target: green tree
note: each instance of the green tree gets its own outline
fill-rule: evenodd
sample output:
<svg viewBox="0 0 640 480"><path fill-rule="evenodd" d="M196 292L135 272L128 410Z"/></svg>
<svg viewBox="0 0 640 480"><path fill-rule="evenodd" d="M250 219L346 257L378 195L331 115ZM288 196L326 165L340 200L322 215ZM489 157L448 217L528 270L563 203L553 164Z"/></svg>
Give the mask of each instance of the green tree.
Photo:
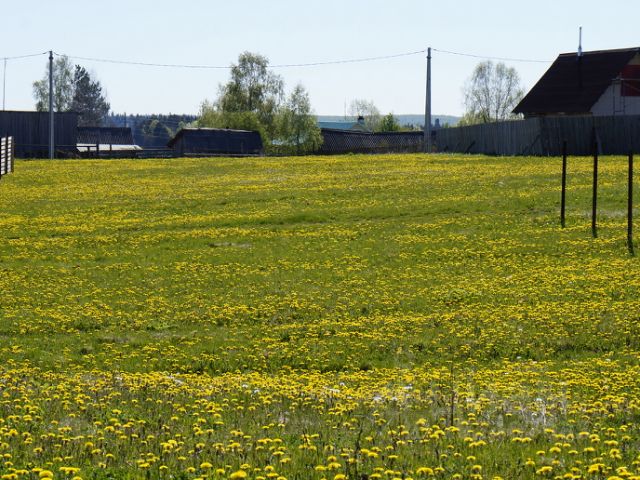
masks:
<svg viewBox="0 0 640 480"><path fill-rule="evenodd" d="M401 127L392 112L383 117L380 123L379 131L384 132L393 132L400 131Z"/></svg>
<svg viewBox="0 0 640 480"><path fill-rule="evenodd" d="M164 123L162 116L153 116L143 121L141 127L143 138L143 144L147 146L156 147L164 147L173 136L175 132Z"/></svg>
<svg viewBox="0 0 640 480"><path fill-rule="evenodd" d="M278 143L282 153L289 153L302 154L315 151L322 143L323 139L315 117L312 112L309 96L303 85L298 84L294 89L288 98L285 104L278 114Z"/></svg>
<svg viewBox="0 0 640 480"><path fill-rule="evenodd" d="M283 99L283 79L279 76L268 70L268 59L261 55L249 52L245 52L239 55L238 64L232 65L230 81L221 87L217 103L218 111L226 113L242 113L251 112L257 117L269 137L273 138L276 132L275 117ZM241 114L240 118L250 118Z"/></svg>
<svg viewBox="0 0 640 480"><path fill-rule="evenodd" d="M271 138L267 133L264 126L256 112L244 111L231 112L222 110L217 103L213 103L205 100L201 105L198 120L195 122L197 127L219 128L258 131L266 147Z"/></svg>
<svg viewBox="0 0 640 480"><path fill-rule="evenodd" d="M53 95L54 111L62 112L70 110L73 97L74 88L73 83L74 78L72 65L68 57L61 56L54 59L53 66L53 73L54 87ZM50 67L48 61L43 79L33 82L33 94L36 101L36 111L49 111L49 75Z"/></svg>
<svg viewBox="0 0 640 480"><path fill-rule="evenodd" d="M284 83L281 77L268 70L268 58L258 54L245 52L239 56L237 64L232 65L230 81L220 87L216 101L204 101L201 105L197 126L202 127L225 128L259 131L266 151L282 153L302 153L315 150L323 141L315 118L312 114L308 93L301 85L296 86L290 96L284 102Z"/></svg>
<svg viewBox="0 0 640 480"><path fill-rule="evenodd" d="M494 64L491 60L480 63L476 66L472 75L465 85L464 91L466 111L461 124L484 123L505 120L514 117L512 111L525 94L520 82L520 78L516 70L501 63Z"/></svg>
<svg viewBox="0 0 640 480"><path fill-rule="evenodd" d="M349 111L352 116L358 117L362 116L364 119L366 128L371 131L378 131L380 127L380 123L382 119L381 115L378 109L372 101L361 99L356 99L351 102Z"/></svg>
<svg viewBox="0 0 640 480"><path fill-rule="evenodd" d="M73 98L70 106L70 110L80 113L78 125L83 126L100 126L108 114L110 109L110 105L103 94L102 87L99 81L93 80L85 68L76 64L73 83Z"/></svg>

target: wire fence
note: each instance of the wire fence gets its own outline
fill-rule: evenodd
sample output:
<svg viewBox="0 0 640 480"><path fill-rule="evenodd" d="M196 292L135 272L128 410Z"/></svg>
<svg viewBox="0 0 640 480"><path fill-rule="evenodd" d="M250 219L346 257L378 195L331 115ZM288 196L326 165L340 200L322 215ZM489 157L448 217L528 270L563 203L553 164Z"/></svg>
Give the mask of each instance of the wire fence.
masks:
<svg viewBox="0 0 640 480"><path fill-rule="evenodd" d="M328 129L322 129L323 142L319 149L316 153L321 154L369 153L412 153L424 151L424 134L418 131L374 133Z"/></svg>

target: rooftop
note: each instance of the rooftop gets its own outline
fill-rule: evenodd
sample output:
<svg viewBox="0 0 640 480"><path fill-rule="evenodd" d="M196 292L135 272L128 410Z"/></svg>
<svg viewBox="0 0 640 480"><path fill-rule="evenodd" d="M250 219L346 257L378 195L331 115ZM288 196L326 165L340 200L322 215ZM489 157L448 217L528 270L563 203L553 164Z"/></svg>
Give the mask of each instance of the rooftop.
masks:
<svg viewBox="0 0 640 480"><path fill-rule="evenodd" d="M578 114L589 113L592 107L616 78L627 64L640 52L640 47L622 49L585 52L580 57L576 52L561 54L531 90L514 109L514 113L521 113L527 115L552 114Z"/></svg>

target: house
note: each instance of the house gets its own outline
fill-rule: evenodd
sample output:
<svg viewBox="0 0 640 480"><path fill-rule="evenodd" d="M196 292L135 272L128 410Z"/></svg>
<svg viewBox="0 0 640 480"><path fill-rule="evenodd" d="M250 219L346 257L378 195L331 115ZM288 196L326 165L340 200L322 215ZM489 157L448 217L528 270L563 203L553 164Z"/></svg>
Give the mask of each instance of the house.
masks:
<svg viewBox="0 0 640 480"><path fill-rule="evenodd" d="M137 152L143 149L139 146L134 144L131 128L127 127L78 127L77 144L77 150L81 153L90 153L121 156L133 155Z"/></svg>
<svg viewBox="0 0 640 480"><path fill-rule="evenodd" d="M365 132L369 131L365 125L365 120L363 116L359 116L356 121L318 121L318 126L321 130L324 129L346 131L354 131Z"/></svg>
<svg viewBox="0 0 640 480"><path fill-rule="evenodd" d="M512 112L527 117L569 115L615 116L622 115L640 115L640 48L621 49L561 54L537 83Z"/></svg>
<svg viewBox="0 0 640 480"><path fill-rule="evenodd" d="M214 155L259 155L263 153L263 147L262 140L259 133L255 131L212 128L183 128L167 144L169 148L173 149L175 154L183 156Z"/></svg>
<svg viewBox="0 0 640 480"><path fill-rule="evenodd" d="M17 157L28 158L48 158L50 131L50 112L20 111L0 111L0 137L13 136L15 143L15 153ZM54 140L56 153L65 155L76 151L78 115L76 112L55 112L54 117Z"/></svg>

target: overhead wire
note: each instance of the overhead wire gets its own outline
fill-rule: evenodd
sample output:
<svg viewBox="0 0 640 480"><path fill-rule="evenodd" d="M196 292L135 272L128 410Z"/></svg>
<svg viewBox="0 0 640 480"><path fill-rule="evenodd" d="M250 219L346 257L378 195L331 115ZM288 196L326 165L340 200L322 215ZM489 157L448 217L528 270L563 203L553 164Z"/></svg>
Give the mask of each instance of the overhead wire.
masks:
<svg viewBox="0 0 640 480"><path fill-rule="evenodd" d="M228 70L235 67L231 65L184 64L174 63L160 63L111 59L104 58L72 55L55 52L52 53L58 57L65 57L76 60L114 64L162 68L202 69L219 70ZM360 63L379 61L419 55L427 53L427 48L418 50L388 55L366 57L358 58L299 63L286 63L269 65L270 69L298 68ZM504 57L474 54L435 48L431 48L432 51L444 54L479 59L494 60L510 62L541 63L552 63L548 60ZM47 55L49 51L22 55L0 57L5 62L5 71L4 75L6 78L6 61L23 59Z"/></svg>
<svg viewBox="0 0 640 480"><path fill-rule="evenodd" d="M232 69L232 65L183 64L177 63L160 63L136 61L103 58L72 55L63 53L53 52L56 57L66 57L72 59L104 63L151 67L174 68L197 69ZM349 59L342 59L323 61L300 63L290 63L269 65L269 68L289 68L310 67L379 61L418 55L426 53L428 49L422 49L413 51L387 55L366 57ZM473 58L515 62L538 63L551 63L551 60L518 58L483 55L448 50L436 48L432 48L432 52L437 52L445 54ZM0 60L15 60L40 56L48 54L48 51L37 53L13 56L8 56L0 57Z"/></svg>
<svg viewBox="0 0 640 480"><path fill-rule="evenodd" d="M49 53L50 52L46 51L45 52L29 54L14 56L8 56L0 57L0 60L15 60L34 57L45 55Z"/></svg>
<svg viewBox="0 0 640 480"><path fill-rule="evenodd" d="M432 47L432 51L451 55L482 59L504 61L512 62L533 63L552 63L552 60L528 59L518 58L500 57L480 55L467 53L444 50L433 48Z"/></svg>
<svg viewBox="0 0 640 480"><path fill-rule="evenodd" d="M90 57L72 55L54 52L55 56L65 56L72 59L104 63L165 68L204 69L219 69L226 70L234 67L231 65L181 64L177 63L159 63ZM422 49L413 51L381 56L364 57L360 58L300 63L295 63L277 64L269 65L270 69L312 67L345 64L360 63L385 60L418 55L426 53L428 49ZM481 59L495 60L513 62L538 63L552 63L548 60L503 57L486 55L482 55L432 48L432 51L450 55L460 56Z"/></svg>
<svg viewBox="0 0 640 480"><path fill-rule="evenodd" d="M197 69L232 69L233 65L223 65L187 64L157 63L134 61L109 59L94 57L87 57L65 54L54 52L56 56L64 56L71 59L116 64L155 67L174 68ZM339 64L358 63L391 59L421 54L426 52L426 48L421 50L389 55L349 59L303 63L277 64L269 65L269 68L287 68L308 67L332 65Z"/></svg>

